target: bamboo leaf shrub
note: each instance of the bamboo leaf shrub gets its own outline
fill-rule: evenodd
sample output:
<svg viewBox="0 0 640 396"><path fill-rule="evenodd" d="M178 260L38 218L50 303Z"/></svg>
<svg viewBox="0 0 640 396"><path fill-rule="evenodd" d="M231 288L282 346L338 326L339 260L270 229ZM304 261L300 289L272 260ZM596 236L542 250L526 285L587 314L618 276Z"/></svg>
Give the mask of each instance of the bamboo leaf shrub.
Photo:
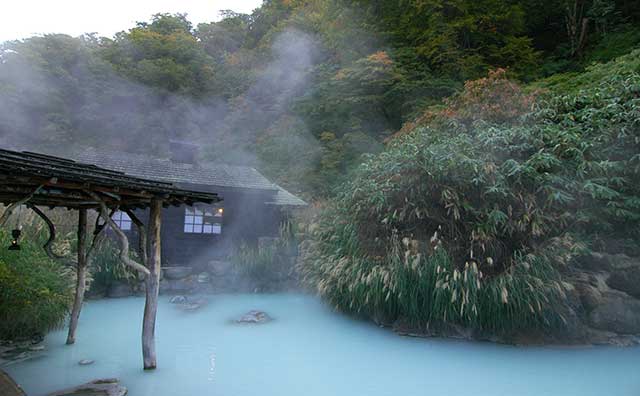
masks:
<svg viewBox="0 0 640 396"><path fill-rule="evenodd" d="M73 301L73 274L71 270L50 259L45 253L42 247L46 238L39 234L34 235L29 231L20 242L23 250L17 251L10 251L6 250L11 238L9 232L0 229L0 339L21 339L44 334L51 330L62 326Z"/></svg>
<svg viewBox="0 0 640 396"><path fill-rule="evenodd" d="M496 97L481 91L496 86L489 78L486 85L468 84L473 94L465 91L442 112L430 116L390 142L384 153L366 158L317 219L301 270L306 281L331 303L342 310L391 321L400 319L424 326L454 324L496 333L507 333L562 324L567 285L562 280L562 269L583 247L580 241L601 238L630 238L638 242L640 209L640 76L637 61L640 50L616 61L616 74L598 78L573 95L543 94L520 117L490 117L498 113L494 103L485 118L472 98ZM586 72L601 76L603 72L595 67Z"/></svg>

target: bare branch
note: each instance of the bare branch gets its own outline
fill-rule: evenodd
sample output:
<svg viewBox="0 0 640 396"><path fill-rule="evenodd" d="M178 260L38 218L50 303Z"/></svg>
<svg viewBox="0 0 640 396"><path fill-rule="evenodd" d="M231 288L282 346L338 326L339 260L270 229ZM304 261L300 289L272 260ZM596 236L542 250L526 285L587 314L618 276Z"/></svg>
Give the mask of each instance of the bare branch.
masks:
<svg viewBox="0 0 640 396"><path fill-rule="evenodd" d="M105 231L107 224L106 222L100 223L101 216L97 216L93 233L93 237L92 242L87 251L86 258L87 266L90 266L93 260L93 254L96 249L101 245L108 235ZM117 210L112 210L109 214L110 219Z"/></svg>
<svg viewBox="0 0 640 396"><path fill-rule="evenodd" d="M120 258L124 264L139 272L149 275L150 273L147 268L133 260L129 256L129 242L127 237L109 215L107 206L100 196L94 192L85 190L85 193L98 202L100 206L100 215L103 219L111 228L117 236L121 246L120 254Z"/></svg>
<svg viewBox="0 0 640 396"><path fill-rule="evenodd" d="M43 186L43 185L38 186L33 192L26 197L16 202L11 204L6 208L4 212L0 218L0 227L4 226L5 223L17 207L29 201Z"/></svg>

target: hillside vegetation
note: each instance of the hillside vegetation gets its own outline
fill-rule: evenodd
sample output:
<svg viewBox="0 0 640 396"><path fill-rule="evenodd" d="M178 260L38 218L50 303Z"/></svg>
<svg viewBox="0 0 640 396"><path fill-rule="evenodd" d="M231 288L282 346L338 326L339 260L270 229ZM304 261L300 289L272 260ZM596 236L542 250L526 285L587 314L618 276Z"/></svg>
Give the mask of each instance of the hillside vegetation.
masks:
<svg viewBox="0 0 640 396"><path fill-rule="evenodd" d="M143 151L166 157L169 137L200 142L203 157L217 161L248 163L257 166L281 184L310 198L328 197L366 153L379 153L385 140L429 107L462 90L465 81L481 78L495 68L505 68L510 79L525 82L548 78L545 84L558 86L580 72L592 62L605 62L627 53L640 42L640 12L634 0L414 0L408 1L336 0L267 0L250 15L225 12L220 21L193 26L186 15L160 14L112 37L47 35L0 45L0 138L4 144L35 149L101 145L114 150Z"/></svg>
<svg viewBox="0 0 640 396"><path fill-rule="evenodd" d="M363 314L387 324L401 319L417 326L437 326L456 324L492 334L510 334L521 330L546 329L563 324L568 302L565 293L574 288L561 275L570 261L590 248L608 249L609 241L622 241L632 247L640 241L638 225L640 218L640 51L635 51L607 64L589 67L587 71L558 85L580 87L568 93L558 87L538 95L526 94L500 72L494 72L487 78L467 83L464 91L449 101L444 109L429 113L407 128L380 154L368 157L352 175L352 180L342 185L336 198L319 214L304 269L307 280L333 305L345 311Z"/></svg>

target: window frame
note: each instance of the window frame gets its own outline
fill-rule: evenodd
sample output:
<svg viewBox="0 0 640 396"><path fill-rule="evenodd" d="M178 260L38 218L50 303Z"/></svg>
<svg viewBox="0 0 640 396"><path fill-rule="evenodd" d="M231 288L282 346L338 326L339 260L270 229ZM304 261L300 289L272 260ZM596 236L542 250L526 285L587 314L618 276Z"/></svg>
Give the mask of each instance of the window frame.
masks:
<svg viewBox="0 0 640 396"><path fill-rule="evenodd" d="M183 234L192 235L221 235L223 226L223 208L218 206L209 206L195 205L185 207L183 219Z"/></svg>
<svg viewBox="0 0 640 396"><path fill-rule="evenodd" d="M111 217L111 218L121 231L131 231L133 227L133 222L129 215L125 211L117 210Z"/></svg>

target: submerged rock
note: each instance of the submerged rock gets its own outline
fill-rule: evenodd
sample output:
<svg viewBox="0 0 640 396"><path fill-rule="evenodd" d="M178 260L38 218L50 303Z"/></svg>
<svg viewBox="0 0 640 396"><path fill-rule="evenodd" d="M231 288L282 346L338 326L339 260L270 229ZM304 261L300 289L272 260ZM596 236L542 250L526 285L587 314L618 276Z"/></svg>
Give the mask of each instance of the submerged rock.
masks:
<svg viewBox="0 0 640 396"><path fill-rule="evenodd" d="M79 365L83 366L90 365L94 363L94 360L88 359L83 359L78 362Z"/></svg>
<svg viewBox="0 0 640 396"><path fill-rule="evenodd" d="M43 339L42 337L37 337L33 339L22 341L8 341L0 342L0 366L6 366L39 357L46 349L45 345L42 343Z"/></svg>
<svg viewBox="0 0 640 396"><path fill-rule="evenodd" d="M247 324L261 324L266 323L271 321L272 319L267 313L260 311L256 310L252 310L245 314L243 316L236 320L236 323Z"/></svg>
<svg viewBox="0 0 640 396"><path fill-rule="evenodd" d="M75 387L51 393L47 396L123 396L127 394L127 388L119 384L119 379L111 378L109 379L103 379L95 380L85 384Z"/></svg>

